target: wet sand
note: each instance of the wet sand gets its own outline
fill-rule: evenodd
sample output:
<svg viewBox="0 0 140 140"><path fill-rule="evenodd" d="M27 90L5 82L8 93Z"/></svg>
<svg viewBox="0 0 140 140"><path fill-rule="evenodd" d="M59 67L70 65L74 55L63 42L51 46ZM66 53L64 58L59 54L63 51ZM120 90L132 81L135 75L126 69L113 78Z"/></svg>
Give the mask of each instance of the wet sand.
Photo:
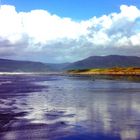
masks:
<svg viewBox="0 0 140 140"><path fill-rule="evenodd" d="M140 91L139 82L127 81L119 80L95 79L93 80L89 77L80 77L52 75L1 75L0 78L0 140L61 140L130 140L140 140L140 113L139 109L140 105Z"/></svg>

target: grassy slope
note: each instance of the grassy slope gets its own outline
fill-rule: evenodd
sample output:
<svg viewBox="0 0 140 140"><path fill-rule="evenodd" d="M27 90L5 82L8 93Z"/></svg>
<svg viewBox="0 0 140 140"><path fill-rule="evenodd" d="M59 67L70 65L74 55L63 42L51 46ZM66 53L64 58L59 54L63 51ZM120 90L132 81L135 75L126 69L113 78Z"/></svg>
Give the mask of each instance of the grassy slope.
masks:
<svg viewBox="0 0 140 140"><path fill-rule="evenodd" d="M115 67L113 68L108 68L94 69L90 69L76 70L69 70L68 73L71 74L84 74L91 75L89 74L104 75L140 75L140 68L132 67L125 68L121 67Z"/></svg>

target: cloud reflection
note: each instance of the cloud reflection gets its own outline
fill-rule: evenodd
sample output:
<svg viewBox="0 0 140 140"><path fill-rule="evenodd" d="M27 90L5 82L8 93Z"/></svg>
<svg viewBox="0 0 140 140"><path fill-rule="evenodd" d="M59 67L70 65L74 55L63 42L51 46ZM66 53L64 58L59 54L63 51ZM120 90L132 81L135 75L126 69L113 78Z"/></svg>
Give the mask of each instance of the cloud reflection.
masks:
<svg viewBox="0 0 140 140"><path fill-rule="evenodd" d="M139 83L133 83L125 81L102 80L98 80L92 81L88 79L65 77L57 77L57 80L50 80L42 81L42 85L46 85L50 89L38 92L29 93L23 96L17 96L3 100L2 101L3 107L10 105L13 100L12 106L14 109L14 113L19 111L27 113L23 116L15 117L16 118L11 126L12 131L5 133L5 139L9 140L9 137L16 139L20 138L20 133L28 131L27 135L31 135L29 132L36 132L38 129L39 131L38 137L46 137L50 140L52 140L53 136L66 136L77 135L86 133L95 136L100 134L100 136L105 136L117 138L124 140L138 140L140 137L139 131L140 129L140 113L139 109L140 105L140 95L132 90L127 92L129 87L133 87L131 88L134 89L140 90ZM35 138L38 134L34 133L31 136Z"/></svg>

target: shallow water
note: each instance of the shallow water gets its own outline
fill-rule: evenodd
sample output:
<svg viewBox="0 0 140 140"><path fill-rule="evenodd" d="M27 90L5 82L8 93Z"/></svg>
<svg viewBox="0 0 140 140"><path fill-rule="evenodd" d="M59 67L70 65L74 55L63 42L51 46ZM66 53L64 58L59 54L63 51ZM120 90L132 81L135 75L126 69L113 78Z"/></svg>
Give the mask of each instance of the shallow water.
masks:
<svg viewBox="0 0 140 140"><path fill-rule="evenodd" d="M51 75L27 75L18 75L16 76L0 76L0 140L139 140L140 138L140 83L136 82L121 80L116 80L94 79L94 80L89 77L79 77Z"/></svg>

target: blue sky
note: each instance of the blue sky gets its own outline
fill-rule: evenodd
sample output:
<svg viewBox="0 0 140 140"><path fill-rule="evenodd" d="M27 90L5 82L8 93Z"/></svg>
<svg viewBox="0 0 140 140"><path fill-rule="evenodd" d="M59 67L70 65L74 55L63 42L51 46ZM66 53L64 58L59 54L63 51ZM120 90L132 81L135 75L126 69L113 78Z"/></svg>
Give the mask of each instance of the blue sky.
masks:
<svg viewBox="0 0 140 140"><path fill-rule="evenodd" d="M25 60L29 60L46 62L51 63L72 62L80 60L86 58L90 56L101 55L129 55L140 56L140 0L33 0L3 0L0 9L0 56L3 58Z"/></svg>
<svg viewBox="0 0 140 140"><path fill-rule="evenodd" d="M104 15L109 14L112 12L119 12L119 9L120 5L124 4L127 5L136 5L139 9L140 5L140 1L138 0L2 0L3 5L4 4L8 4L15 5L18 12L19 11L29 11L35 9L43 9L48 11L51 13L59 15L61 17L69 17L73 19L78 20L88 19L94 16L98 16L97 17Z"/></svg>

